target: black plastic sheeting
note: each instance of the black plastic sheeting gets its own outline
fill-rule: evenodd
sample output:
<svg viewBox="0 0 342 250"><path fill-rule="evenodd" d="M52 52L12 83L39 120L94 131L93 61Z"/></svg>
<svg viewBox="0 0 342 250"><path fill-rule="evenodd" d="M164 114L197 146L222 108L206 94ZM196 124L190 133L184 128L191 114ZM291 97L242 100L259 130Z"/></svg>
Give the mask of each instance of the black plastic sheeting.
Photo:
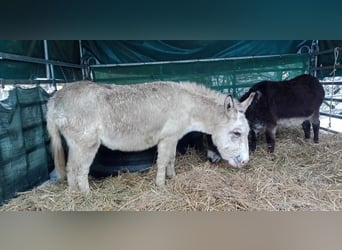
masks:
<svg viewBox="0 0 342 250"><path fill-rule="evenodd" d="M152 165L156 163L157 157L157 146L155 146L146 150L134 152L124 152L116 150L111 150L106 147L101 145L90 168L90 172L89 174L96 178L102 178L110 176L115 176L120 173L129 172L137 172L142 173L147 172L151 169ZM178 141L177 146L177 153L183 155L190 149L198 150L196 151L205 153L205 138L203 133L194 131L185 135Z"/></svg>

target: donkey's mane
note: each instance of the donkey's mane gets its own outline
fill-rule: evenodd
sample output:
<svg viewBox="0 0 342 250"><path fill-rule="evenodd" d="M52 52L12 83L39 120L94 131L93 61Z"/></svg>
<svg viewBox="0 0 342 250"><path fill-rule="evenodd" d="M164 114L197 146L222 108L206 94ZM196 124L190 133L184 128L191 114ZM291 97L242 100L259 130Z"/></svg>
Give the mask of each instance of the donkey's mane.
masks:
<svg viewBox="0 0 342 250"><path fill-rule="evenodd" d="M180 82L180 87L181 85L183 89L189 92L193 95L200 96L200 97L214 102L220 105L223 105L226 95L213 90L208 88L203 85L198 84L193 82Z"/></svg>

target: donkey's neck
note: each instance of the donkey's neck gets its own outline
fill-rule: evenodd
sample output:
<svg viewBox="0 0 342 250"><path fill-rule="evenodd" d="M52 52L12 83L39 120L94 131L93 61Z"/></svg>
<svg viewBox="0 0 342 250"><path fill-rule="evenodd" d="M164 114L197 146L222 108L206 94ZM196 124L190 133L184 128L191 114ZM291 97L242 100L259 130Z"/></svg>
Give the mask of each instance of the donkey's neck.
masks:
<svg viewBox="0 0 342 250"><path fill-rule="evenodd" d="M209 134L212 134L217 126L224 117L226 115L224 112L224 107L223 105L219 105L210 101L205 101L207 102L201 102L201 104L196 106L192 109L190 119L190 123L188 127L187 128L187 132L193 131L197 131Z"/></svg>

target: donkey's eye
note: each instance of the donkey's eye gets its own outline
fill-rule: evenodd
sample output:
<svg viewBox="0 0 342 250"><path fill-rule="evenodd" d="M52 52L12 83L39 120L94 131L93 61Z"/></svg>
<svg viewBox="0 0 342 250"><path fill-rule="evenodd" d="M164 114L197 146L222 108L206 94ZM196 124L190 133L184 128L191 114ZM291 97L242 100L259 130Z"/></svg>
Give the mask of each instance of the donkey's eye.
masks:
<svg viewBox="0 0 342 250"><path fill-rule="evenodd" d="M241 133L237 131L235 131L233 132L234 136L239 137L241 136Z"/></svg>

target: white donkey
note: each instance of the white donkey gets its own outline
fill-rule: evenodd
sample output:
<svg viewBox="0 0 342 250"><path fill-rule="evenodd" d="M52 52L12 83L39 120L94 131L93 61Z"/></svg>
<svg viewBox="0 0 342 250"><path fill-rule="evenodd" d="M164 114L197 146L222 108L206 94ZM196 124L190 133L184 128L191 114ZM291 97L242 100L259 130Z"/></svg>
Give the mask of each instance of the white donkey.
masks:
<svg viewBox="0 0 342 250"><path fill-rule="evenodd" d="M157 145L158 150L156 184L160 186L165 185L165 177L175 177L174 165L177 141L190 131L198 131L213 135L212 139L223 159L227 160L232 167L242 167L248 162L249 158L248 140L249 126L244 113L252 101L254 93L242 103L234 99L229 95L222 94L193 83L157 82L129 85L116 85L98 84L88 81L82 81L69 84L55 94L48 102L47 119L47 128L51 138L51 143L55 166L59 179L67 177L69 189L84 192L89 192L88 174L91 164L101 143L112 150L131 151L141 151ZM60 135L63 135L69 148L67 164L65 164L65 158Z"/></svg>

